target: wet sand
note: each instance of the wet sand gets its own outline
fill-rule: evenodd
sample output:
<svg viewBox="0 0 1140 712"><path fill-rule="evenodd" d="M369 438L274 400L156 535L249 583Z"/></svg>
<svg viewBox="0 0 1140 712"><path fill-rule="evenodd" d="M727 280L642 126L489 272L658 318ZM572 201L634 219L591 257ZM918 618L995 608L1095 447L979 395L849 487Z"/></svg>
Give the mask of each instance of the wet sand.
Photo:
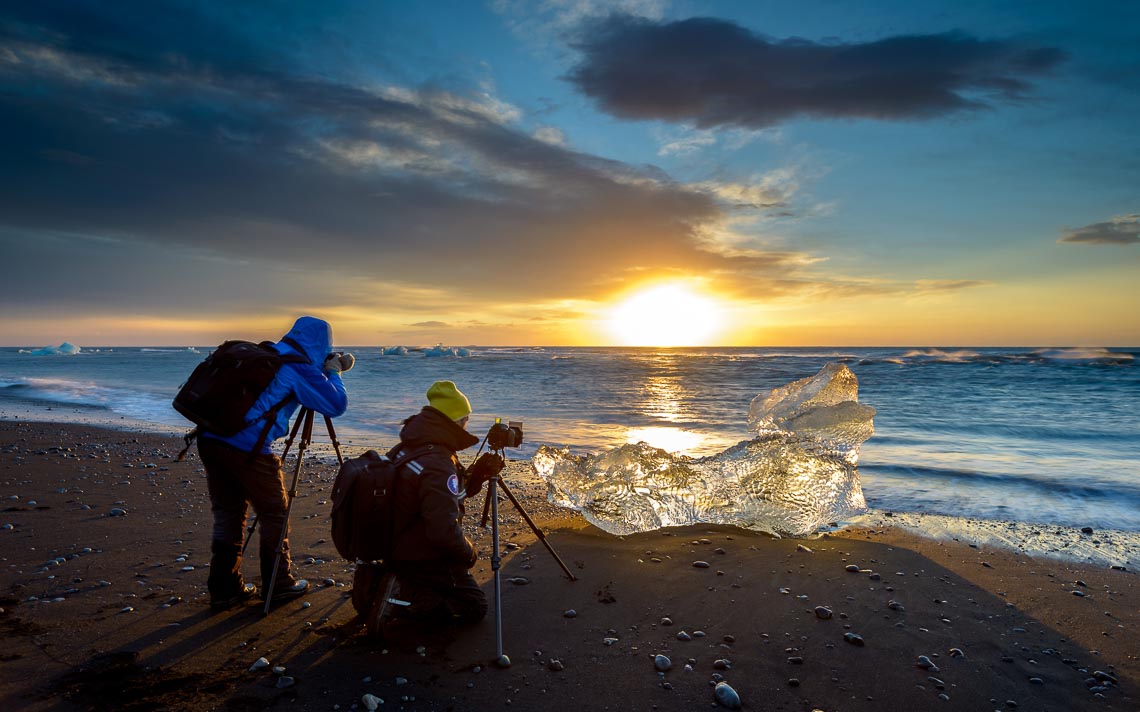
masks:
<svg viewBox="0 0 1140 712"><path fill-rule="evenodd" d="M882 517L857 528L810 540L779 539L726 527L691 527L616 538L545 502L545 488L534 483L527 462L512 462L505 479L577 580L571 582L508 501L501 503L503 648L513 665L497 669L494 618L454 634L402 625L383 641L364 637L349 601L351 565L337 556L328 535L328 498L336 467L305 461L291 519L296 571L315 585L309 594L264 616L257 604L215 614L205 592L211 518L203 473L196 457L173 464L181 438L84 426L0 421L0 631L0 708L38 710L365 709L365 693L384 700L381 710L691 710L715 705L713 685L723 679L738 693L745 710L1134 710L1140 707L1140 588L1133 561L1118 569L1026 555L985 541L924 539ZM490 531L476 528L479 511L468 511L470 533L484 554L474 572L491 596ZM262 656L285 672L248 669ZM669 657L670 670L655 669L656 655ZM246 576L255 579L256 561L246 559Z"/></svg>

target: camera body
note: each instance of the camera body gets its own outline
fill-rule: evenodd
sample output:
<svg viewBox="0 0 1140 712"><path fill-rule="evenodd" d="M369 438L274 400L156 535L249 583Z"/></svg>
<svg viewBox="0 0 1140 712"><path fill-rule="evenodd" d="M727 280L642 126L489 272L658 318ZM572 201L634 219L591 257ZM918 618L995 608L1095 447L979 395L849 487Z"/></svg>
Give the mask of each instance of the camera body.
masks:
<svg viewBox="0 0 1140 712"><path fill-rule="evenodd" d="M510 421L506 425L498 418L488 431L487 441L491 450L500 450L504 448L512 448L520 446L523 440L522 421Z"/></svg>

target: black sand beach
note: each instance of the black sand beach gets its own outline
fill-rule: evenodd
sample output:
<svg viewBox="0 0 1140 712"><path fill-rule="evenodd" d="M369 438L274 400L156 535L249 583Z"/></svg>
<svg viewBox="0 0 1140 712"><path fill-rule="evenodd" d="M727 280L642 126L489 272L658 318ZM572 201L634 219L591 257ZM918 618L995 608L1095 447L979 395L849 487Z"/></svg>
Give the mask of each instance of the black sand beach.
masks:
<svg viewBox="0 0 1140 712"><path fill-rule="evenodd" d="M496 668L494 617L456 635L404 626L379 642L365 637L350 605L351 565L338 557L328 536L328 499L336 467L306 461L292 515L292 548L299 572L314 585L310 593L263 616L257 604L215 614L205 592L211 518L204 477L196 457L174 464L179 438L70 425L0 422L0 597L4 649L0 657L0 707L29 710L366 710L369 694L386 710L688 710L716 706L714 684L724 680L738 693L744 710L1133 710L1138 708L1140 591L1136 572L1034 557L963 541L935 541L883 524L807 540L780 539L727 527L687 527L625 537L610 536L546 502L544 489L527 476L529 462L512 462L505 479L578 580L569 581L508 501L501 504L504 649L513 662L509 669ZM491 594L490 531L475 528L479 512L469 512L470 533L483 553L474 574ZM669 670L655 668L657 655L669 657ZM263 657L270 667L250 670Z"/></svg>

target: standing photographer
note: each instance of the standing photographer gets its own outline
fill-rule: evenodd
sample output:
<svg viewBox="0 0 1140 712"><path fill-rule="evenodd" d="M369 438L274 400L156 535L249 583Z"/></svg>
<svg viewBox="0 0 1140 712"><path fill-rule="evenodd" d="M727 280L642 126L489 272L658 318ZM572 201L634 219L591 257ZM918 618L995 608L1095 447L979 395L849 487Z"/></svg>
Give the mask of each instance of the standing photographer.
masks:
<svg viewBox="0 0 1140 712"><path fill-rule="evenodd" d="M271 580L279 542L283 542L274 591L262 591L263 596L279 601L300 596L308 589L308 581L292 577L287 534L288 499L280 458L271 452L271 444L287 432L291 416L301 406L331 417L342 415L347 407L347 393L340 374L354 366L352 354L331 353L331 328L328 322L309 316L299 318L282 340L271 347L281 355L300 355L283 363L272 381L245 416L246 428L229 438L204 430L198 440L199 455L205 468L214 521L211 548L212 555L207 584L213 609L226 609L256 595L256 588L243 583L241 571L242 539L248 507L251 503L260 525L260 571L263 589Z"/></svg>
<svg viewBox="0 0 1140 712"><path fill-rule="evenodd" d="M415 618L460 624L478 623L486 614L488 607L486 597L469 572L478 557L472 542L462 533L463 499L477 493L484 482L498 475L504 465L501 457L486 452L469 470L461 466L456 453L477 444L480 439L465 431L472 405L452 381L436 381L426 392L429 405L403 422L399 445L390 452L390 458L405 453L419 453L400 470L393 526L394 538L390 560L381 564L358 564L354 580L353 604L365 618L370 633L378 633L384 621L394 612L392 598L411 604L399 613Z"/></svg>

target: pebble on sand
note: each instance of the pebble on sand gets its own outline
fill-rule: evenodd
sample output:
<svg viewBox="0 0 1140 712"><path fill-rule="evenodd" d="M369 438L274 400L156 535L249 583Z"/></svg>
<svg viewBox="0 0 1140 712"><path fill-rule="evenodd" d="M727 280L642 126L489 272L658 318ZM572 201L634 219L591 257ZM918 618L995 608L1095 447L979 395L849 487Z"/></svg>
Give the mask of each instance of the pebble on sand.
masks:
<svg viewBox="0 0 1140 712"><path fill-rule="evenodd" d="M654 664L656 671L663 672L670 670L672 666L672 662L666 655L659 654L654 657Z"/></svg>
<svg viewBox="0 0 1140 712"><path fill-rule="evenodd" d="M270 667L270 662L264 657L260 657L252 664L248 671L254 672Z"/></svg>
<svg viewBox="0 0 1140 712"><path fill-rule="evenodd" d="M738 693L726 682L718 682L714 689L714 698L717 703L726 708L734 710L740 709L742 704Z"/></svg>
<svg viewBox="0 0 1140 712"><path fill-rule="evenodd" d="M929 657L925 655L921 655L917 657L916 663L916 667L933 672L939 672L939 669Z"/></svg>
<svg viewBox="0 0 1140 712"><path fill-rule="evenodd" d="M295 683L295 678L288 676L283 675L277 679L276 688L287 688L293 686Z"/></svg>
<svg viewBox="0 0 1140 712"><path fill-rule="evenodd" d="M384 703L384 700L371 694L364 694L361 699L361 701L365 708L371 712L375 712L379 706L379 705Z"/></svg>
<svg viewBox="0 0 1140 712"><path fill-rule="evenodd" d="M825 606L817 606L814 610L816 617L823 620L827 620L833 618L833 611L829 608Z"/></svg>
<svg viewBox="0 0 1140 712"><path fill-rule="evenodd" d="M859 573L860 571L860 567L854 564L850 564L845 567L846 572Z"/></svg>
<svg viewBox="0 0 1140 712"><path fill-rule="evenodd" d="M849 643L853 645L861 647L865 645L864 639L859 635L855 633L849 632L844 634L844 640Z"/></svg>
<svg viewBox="0 0 1140 712"><path fill-rule="evenodd" d="M706 569L710 567L709 563L701 560L698 560L693 562L692 566L696 568L704 568Z"/></svg>

